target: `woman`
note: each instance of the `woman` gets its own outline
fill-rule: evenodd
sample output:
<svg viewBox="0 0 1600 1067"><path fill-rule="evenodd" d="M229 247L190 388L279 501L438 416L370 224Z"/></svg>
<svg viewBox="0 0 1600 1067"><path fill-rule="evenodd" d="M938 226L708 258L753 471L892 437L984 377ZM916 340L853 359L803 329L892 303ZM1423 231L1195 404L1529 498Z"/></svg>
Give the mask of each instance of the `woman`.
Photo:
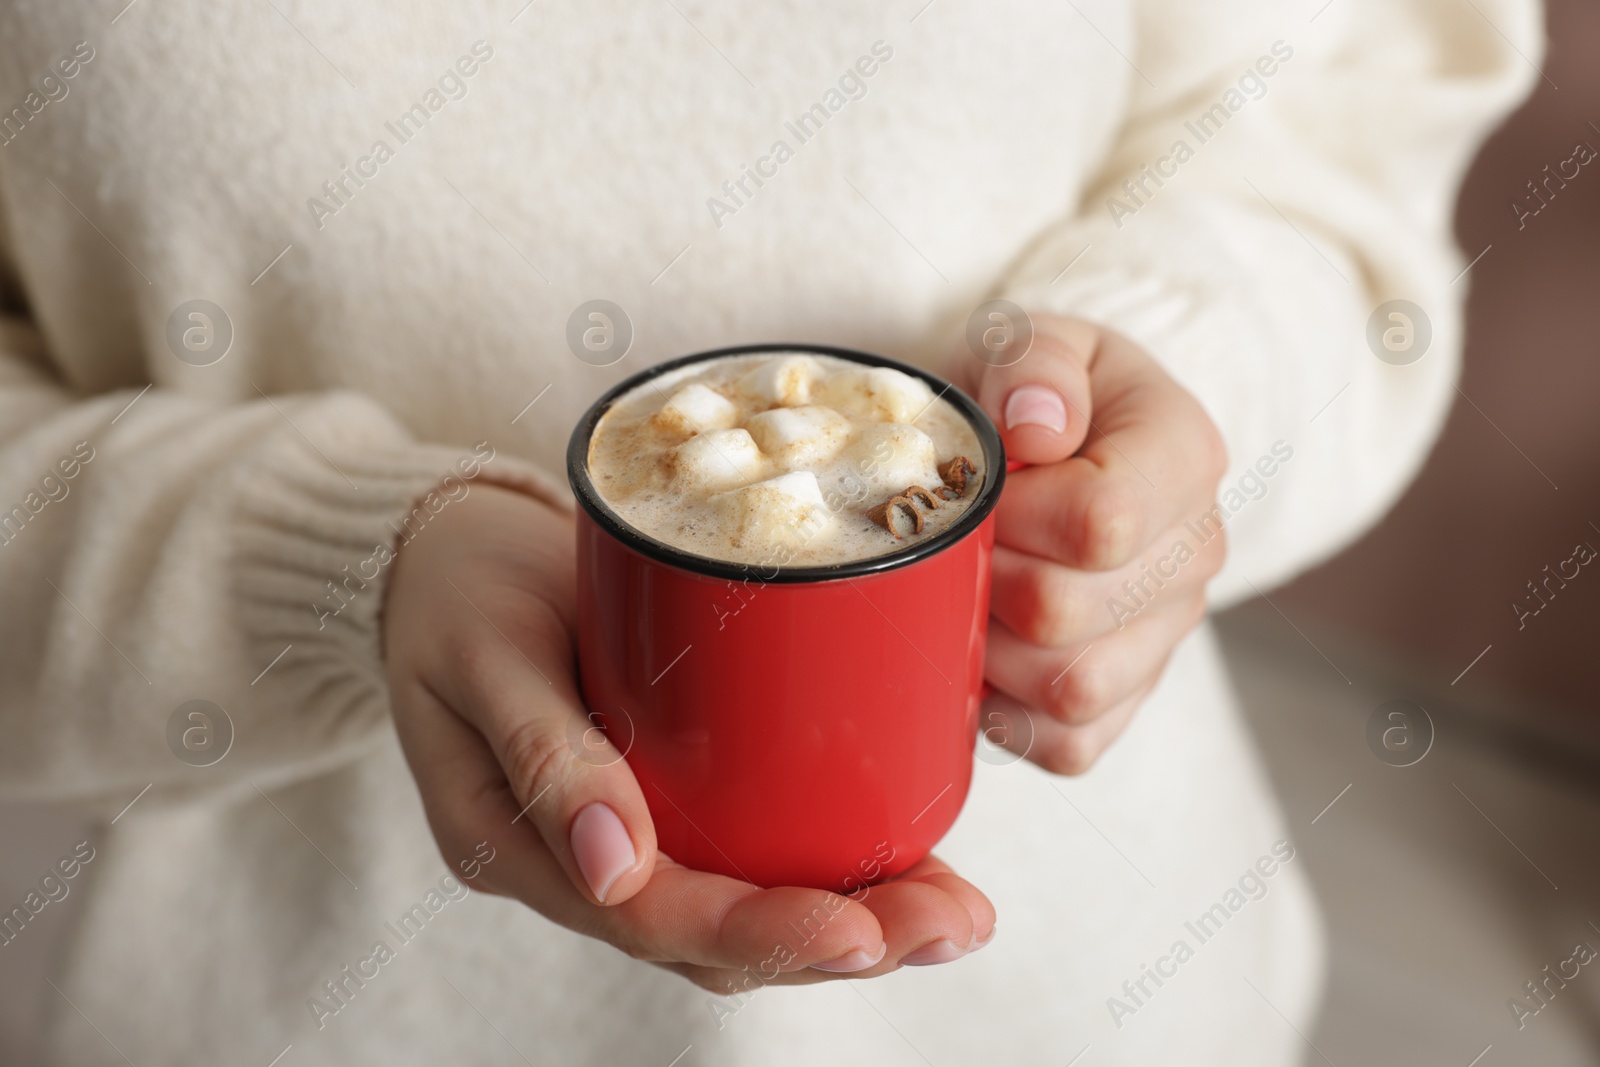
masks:
<svg viewBox="0 0 1600 1067"><path fill-rule="evenodd" d="M0 13L5 139L0 158L7 319L0 349L5 620L0 758L6 797L86 805L105 823L44 1023L51 1062L911 1063L915 1062L1281 1064L1300 1056L1317 997L1321 942L1301 865L1236 711L1203 610L1280 583L1372 524L1415 472L1449 405L1460 331L1450 200L1474 147L1529 86L1540 30L1527 0L1483 3L1481 19L1418 2L1221 3L762 5L467 4L398 13L374 4L214 6L178 0L107 12L72 3ZM585 720L572 676L570 528L559 463L575 413L618 378L669 355L787 337L944 362L974 307L997 295L1034 316L1035 350L1004 369L962 355L945 364L1004 426L1009 450L1036 465L1012 480L1001 508L989 665L1003 726L940 857L851 904L772 981L749 976L815 896L683 871L655 850L647 812L626 764L581 760L566 740ZM1378 359L1365 341L1369 317L1389 299L1411 300L1431 323L1431 345L1417 362ZM584 357L564 340L573 312L599 296L621 307L634 341L619 362ZM1171 578L1129 590L1152 566Z"/></svg>

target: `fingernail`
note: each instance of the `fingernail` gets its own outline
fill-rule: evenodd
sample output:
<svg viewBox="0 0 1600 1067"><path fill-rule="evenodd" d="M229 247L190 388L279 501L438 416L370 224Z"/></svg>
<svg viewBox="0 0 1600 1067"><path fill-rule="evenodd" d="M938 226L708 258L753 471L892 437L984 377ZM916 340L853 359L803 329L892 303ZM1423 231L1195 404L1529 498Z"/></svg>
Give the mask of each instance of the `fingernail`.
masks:
<svg viewBox="0 0 1600 1067"><path fill-rule="evenodd" d="M833 960L812 964L813 969L831 972L844 973L865 970L881 962L886 954L887 948L886 944L881 944L875 955L871 955L861 950L855 950Z"/></svg>
<svg viewBox="0 0 1600 1067"><path fill-rule="evenodd" d="M966 951L948 940L939 940L923 946L901 959L900 964L908 966L923 966L947 963L965 956Z"/></svg>
<svg viewBox="0 0 1600 1067"><path fill-rule="evenodd" d="M1065 431L1067 424L1067 413L1065 404L1060 394L1053 389L1043 385L1024 385L1014 390L1007 399L1004 412L1005 428L1010 429L1023 425L1040 425L1059 433Z"/></svg>
<svg viewBox="0 0 1600 1067"><path fill-rule="evenodd" d="M972 946L968 949L968 952L974 952L986 946L993 941L997 927L992 926L987 936L980 940L974 942Z"/></svg>
<svg viewBox="0 0 1600 1067"><path fill-rule="evenodd" d="M604 803L594 802L582 809L574 820L571 832L571 844L579 870L596 898L603 903L614 882L638 863L633 844L625 826L613 810Z"/></svg>

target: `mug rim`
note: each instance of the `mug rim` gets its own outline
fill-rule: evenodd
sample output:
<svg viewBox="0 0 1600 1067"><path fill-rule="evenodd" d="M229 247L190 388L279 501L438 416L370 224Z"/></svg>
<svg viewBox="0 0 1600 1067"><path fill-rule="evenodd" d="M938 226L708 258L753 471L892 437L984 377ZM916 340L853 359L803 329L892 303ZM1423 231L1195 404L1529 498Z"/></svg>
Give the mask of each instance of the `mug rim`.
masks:
<svg viewBox="0 0 1600 1067"><path fill-rule="evenodd" d="M569 440L566 460L568 480L578 504L599 527L626 546L655 561L686 572L714 578L747 580L755 569L764 566L774 571L769 577L763 570L758 580L773 584L802 584L870 576L905 567L952 547L972 535L995 508L1007 475L1003 441L991 419L972 398L954 384L922 368L887 356L836 346L796 342L769 342L731 346L684 355L643 369L610 388L579 419ZM619 398L653 378L696 363L743 355L757 355L770 352L794 352L834 357L863 365L888 367L918 378L963 412L984 451L985 477L976 497L961 516L936 535L880 555L841 563L795 567L737 563L695 554L662 542L630 525L599 495L587 468L587 457L594 429Z"/></svg>

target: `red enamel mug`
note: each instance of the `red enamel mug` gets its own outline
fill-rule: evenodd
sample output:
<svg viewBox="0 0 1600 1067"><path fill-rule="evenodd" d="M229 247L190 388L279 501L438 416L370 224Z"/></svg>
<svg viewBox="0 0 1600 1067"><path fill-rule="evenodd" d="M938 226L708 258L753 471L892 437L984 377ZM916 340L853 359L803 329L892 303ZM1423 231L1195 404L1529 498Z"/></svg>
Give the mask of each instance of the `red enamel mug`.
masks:
<svg viewBox="0 0 1600 1067"><path fill-rule="evenodd" d="M1006 462L999 433L974 400L925 370L877 355L807 344L762 344L700 353L660 364L611 388L579 421L568 446L567 471L576 499L580 684L593 720L627 761L643 789L662 851L681 864L764 886L805 886L851 893L908 869L926 856L955 821L969 788L982 691L995 506L1004 485ZM964 514L940 533L877 557L831 566L763 567L715 560L671 547L628 526L599 495L587 471L590 436L610 405L648 379L697 362L770 352L811 353L900 370L923 381L964 413L984 449L984 480Z"/></svg>

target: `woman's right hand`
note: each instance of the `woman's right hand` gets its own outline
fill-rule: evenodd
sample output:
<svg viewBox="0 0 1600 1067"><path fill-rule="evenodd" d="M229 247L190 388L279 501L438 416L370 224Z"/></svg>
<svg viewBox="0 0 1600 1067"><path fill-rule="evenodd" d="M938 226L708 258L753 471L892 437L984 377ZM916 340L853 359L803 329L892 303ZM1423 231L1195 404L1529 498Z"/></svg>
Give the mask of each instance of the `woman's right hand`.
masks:
<svg viewBox="0 0 1600 1067"><path fill-rule="evenodd" d="M392 561L383 620L386 666L397 731L440 849L453 870L486 839L496 851L468 882L476 889L516 898L554 922L611 944L634 958L660 964L719 994L744 989L752 972L774 984L803 984L841 976L872 977L908 964L948 962L988 942L994 930L994 909L981 892L933 858L853 899L805 887L764 889L725 876L689 870L660 853L641 788L622 758L581 758L578 740L591 730L576 684L574 527L571 518L519 493L479 483L440 511ZM793 930L818 909L831 917L810 941L796 945Z"/></svg>

